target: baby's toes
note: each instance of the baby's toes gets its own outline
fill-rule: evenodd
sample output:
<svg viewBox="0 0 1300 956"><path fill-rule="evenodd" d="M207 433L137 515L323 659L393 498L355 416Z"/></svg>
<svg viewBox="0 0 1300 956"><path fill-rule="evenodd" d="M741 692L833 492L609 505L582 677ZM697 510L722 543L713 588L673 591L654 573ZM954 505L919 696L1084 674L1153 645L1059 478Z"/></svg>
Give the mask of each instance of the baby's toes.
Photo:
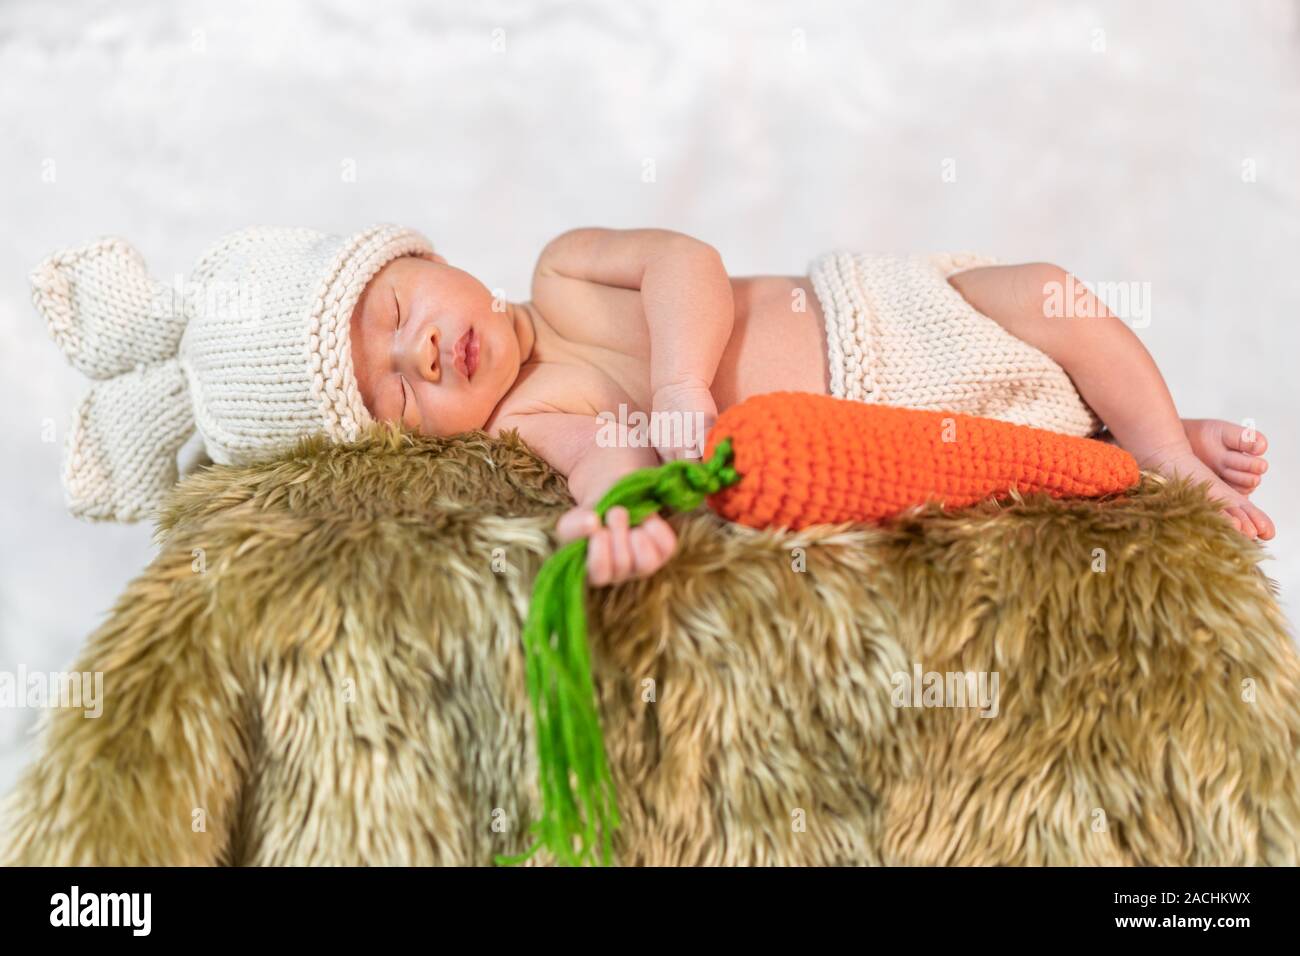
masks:
<svg viewBox="0 0 1300 956"><path fill-rule="evenodd" d="M1257 489L1262 479L1258 474L1234 469L1225 469L1219 473L1223 481L1237 492L1243 495L1249 495Z"/></svg>
<svg viewBox="0 0 1300 956"><path fill-rule="evenodd" d="M1256 490L1261 483L1263 474L1268 470L1267 460L1256 456L1234 451L1224 452L1222 464L1217 470L1224 481L1242 494L1249 494Z"/></svg>
<svg viewBox="0 0 1300 956"><path fill-rule="evenodd" d="M1268 469L1268 461L1256 455L1233 451L1229 451L1224 453L1223 467L1228 470L1234 470L1259 476L1264 474Z"/></svg>
<svg viewBox="0 0 1300 956"><path fill-rule="evenodd" d="M1252 503L1246 502L1241 507L1257 532L1259 538L1263 540L1271 540L1275 535L1275 528L1272 521L1262 510Z"/></svg>
<svg viewBox="0 0 1300 956"><path fill-rule="evenodd" d="M1255 429L1224 422L1221 434L1224 444L1228 449L1248 455L1262 455L1268 449L1268 442L1263 433Z"/></svg>
<svg viewBox="0 0 1300 956"><path fill-rule="evenodd" d="M1240 532L1248 538L1252 539L1256 537L1258 533L1250 519L1243 508L1239 506L1229 506L1222 509Z"/></svg>

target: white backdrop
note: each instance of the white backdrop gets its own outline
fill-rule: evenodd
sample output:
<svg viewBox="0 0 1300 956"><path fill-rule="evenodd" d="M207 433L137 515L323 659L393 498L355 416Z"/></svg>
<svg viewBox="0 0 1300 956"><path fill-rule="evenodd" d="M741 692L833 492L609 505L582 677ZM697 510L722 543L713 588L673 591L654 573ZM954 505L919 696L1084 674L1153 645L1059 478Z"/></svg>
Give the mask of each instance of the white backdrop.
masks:
<svg viewBox="0 0 1300 956"><path fill-rule="evenodd" d="M422 228L452 261L521 299L539 248L559 231L582 225L673 227L719 247L733 274L801 273L814 255L838 245L894 251L957 249L1060 263L1090 282L1149 282L1152 320L1139 334L1159 361L1184 416L1252 419L1272 439L1271 472L1257 498L1280 528L1265 565L1293 613L1300 580L1300 508L1283 487L1296 484L1300 278L1300 11L1295 0L1240 3L762 2L531 3L233 2L171 3L132 13L119 2L4 0L0 20L0 418L9 449L0 482L0 671L65 669L128 579L152 557L149 528L82 524L64 515L58 477L62 438L84 383L62 358L30 305L25 275L49 251L106 233L130 237L160 277L174 277L222 232L260 222L343 230L386 219ZM32 750L33 711L0 710L0 791Z"/></svg>

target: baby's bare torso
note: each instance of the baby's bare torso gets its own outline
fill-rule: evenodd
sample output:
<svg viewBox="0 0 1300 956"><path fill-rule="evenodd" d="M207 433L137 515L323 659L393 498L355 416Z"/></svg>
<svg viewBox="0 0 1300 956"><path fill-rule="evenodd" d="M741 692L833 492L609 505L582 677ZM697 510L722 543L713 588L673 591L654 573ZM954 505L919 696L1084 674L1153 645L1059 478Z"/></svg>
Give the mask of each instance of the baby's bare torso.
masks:
<svg viewBox="0 0 1300 956"><path fill-rule="evenodd" d="M617 414L620 405L643 410L651 409L650 336L639 291L612 287L582 280L556 277L534 286L532 300L524 305L532 315L536 338L532 354L487 426L512 414L531 412L560 412L593 416L603 412ZM827 394L828 372L821 309L807 277L761 276L731 278L735 309L734 326L711 387L719 412L755 394L787 390Z"/></svg>

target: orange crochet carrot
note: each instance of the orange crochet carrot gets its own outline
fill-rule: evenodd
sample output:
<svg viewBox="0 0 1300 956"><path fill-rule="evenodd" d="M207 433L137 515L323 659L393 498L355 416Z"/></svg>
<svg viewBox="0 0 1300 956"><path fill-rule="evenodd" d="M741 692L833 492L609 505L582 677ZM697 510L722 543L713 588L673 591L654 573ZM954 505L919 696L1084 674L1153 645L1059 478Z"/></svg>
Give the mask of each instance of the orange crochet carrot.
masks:
<svg viewBox="0 0 1300 956"><path fill-rule="evenodd" d="M815 394L786 392L757 396L724 411L711 431L704 459L709 459L722 439L731 438L734 468L741 480L709 497L709 506L722 517L752 527L800 528L821 523L877 521L933 499L955 509L1017 489L1023 493L1042 491L1053 497L1093 497L1130 488L1140 480L1137 463L1128 452L1106 443L970 415L865 404Z"/></svg>
<svg viewBox="0 0 1300 956"><path fill-rule="evenodd" d="M718 515L749 526L799 528L819 523L876 521L931 500L956 508L1011 491L1044 492L1054 497L1096 496L1128 489L1140 479L1137 464L1129 453L1105 443L974 416L873 405L804 393L775 393L752 398L723 412L712 429L703 461L678 461L633 472L614 484L595 507L599 517L615 506L626 507L633 526L664 507L690 511L707 499ZM562 547L539 570L523 635L527 681L535 723L542 815L531 827L538 840L524 856L499 861L519 862L544 845L561 863L609 863L619 816L597 711L586 636L584 594L587 541L581 538Z"/></svg>

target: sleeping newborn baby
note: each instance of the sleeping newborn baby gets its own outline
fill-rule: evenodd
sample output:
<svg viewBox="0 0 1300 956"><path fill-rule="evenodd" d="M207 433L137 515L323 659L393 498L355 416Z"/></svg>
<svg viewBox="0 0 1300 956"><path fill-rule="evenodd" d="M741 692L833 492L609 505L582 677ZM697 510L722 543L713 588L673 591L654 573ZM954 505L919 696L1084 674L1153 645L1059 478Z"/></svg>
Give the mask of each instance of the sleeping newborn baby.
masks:
<svg viewBox="0 0 1300 956"><path fill-rule="evenodd" d="M1006 265L969 255L893 256L835 252L814 259L807 276L731 277L714 247L691 237L661 229L576 229L549 242L536 262L529 301L510 303L440 256L418 231L383 224L343 237L305 229L258 227L226 236L202 255L187 279L164 284L150 277L139 253L122 239L103 239L50 255L32 274L34 303L70 362L95 382L78 408L67 442L63 484L72 513L92 519L137 520L155 513L178 478L178 453L196 431L212 462L240 465L281 453L309 434L349 442L377 418L429 435L513 429L566 478L578 505L559 521L561 538L589 536L589 579L598 585L651 574L666 562L677 544L670 525L656 516L631 529L625 510L611 509L602 528L591 508L617 478L665 458L697 455L718 412L753 395L777 391L813 392L845 399L982 416L1119 443L1146 469L1205 482L1233 524L1247 537L1273 538L1273 522L1248 499L1265 470L1263 434L1223 420L1180 420L1159 371L1135 334L1062 269L1046 264ZM1062 289L1076 290L1067 318L1058 314Z"/></svg>
<svg viewBox="0 0 1300 956"><path fill-rule="evenodd" d="M676 536L667 522L655 516L630 529L624 509L611 509L602 528L592 508L609 485L629 471L682 455L698 455L705 431L719 411L758 393L791 390L994 417L1081 435L1095 435L1103 428L1146 469L1205 481L1233 524L1248 537L1272 538L1273 524L1248 498L1266 469L1264 435L1223 420L1180 420L1161 375L1137 336L1095 299L1076 310L1089 318L1048 318L1047 298L1070 279L1064 269L1048 264L1000 265L968 257L889 257L835 253L815 260L808 276L730 277L717 250L698 239L666 230L581 228L561 235L544 247L533 273L530 301L506 302L440 256L395 258L370 281L351 315L350 337L357 388L372 415L429 435L512 429L565 477L578 504L558 524L561 539L589 536L589 580L598 585L651 574L673 554ZM630 409L647 413L660 446L610 424L628 421Z"/></svg>

